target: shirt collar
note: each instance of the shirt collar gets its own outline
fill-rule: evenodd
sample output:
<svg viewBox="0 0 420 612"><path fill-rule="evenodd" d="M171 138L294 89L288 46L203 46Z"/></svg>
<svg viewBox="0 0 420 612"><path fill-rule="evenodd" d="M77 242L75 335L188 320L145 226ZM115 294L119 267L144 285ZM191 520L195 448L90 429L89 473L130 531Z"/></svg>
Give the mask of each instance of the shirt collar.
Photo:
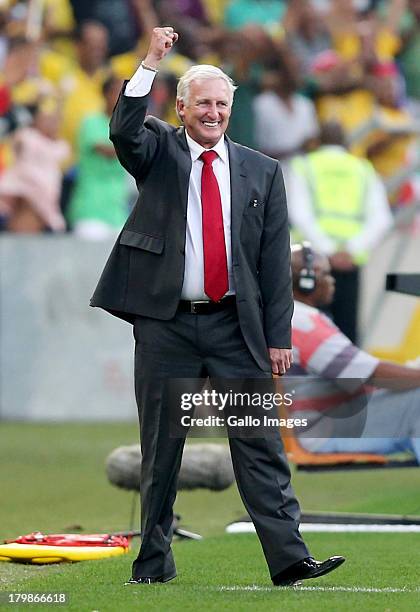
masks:
<svg viewBox="0 0 420 612"><path fill-rule="evenodd" d="M191 138L185 129L185 133L188 146L190 150L191 158L193 162L197 160L204 151L209 150L213 150L216 152L223 162L227 163L227 154L228 156L224 135L218 141L215 146L210 149L206 149L199 144Z"/></svg>
<svg viewBox="0 0 420 612"><path fill-rule="evenodd" d="M329 144L327 145L322 145L321 148L325 150L336 151L346 151L346 149L344 146L336 144Z"/></svg>

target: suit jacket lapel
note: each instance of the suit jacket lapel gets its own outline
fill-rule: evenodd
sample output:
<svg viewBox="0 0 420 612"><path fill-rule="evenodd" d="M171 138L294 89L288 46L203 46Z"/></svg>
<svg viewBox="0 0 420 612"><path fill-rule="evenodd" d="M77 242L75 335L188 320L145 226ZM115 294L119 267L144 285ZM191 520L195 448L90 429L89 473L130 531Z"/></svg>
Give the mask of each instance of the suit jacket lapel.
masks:
<svg viewBox="0 0 420 612"><path fill-rule="evenodd" d="M187 209L188 193L189 182L192 164L190 151L186 139L184 127L180 127L176 132L176 136L179 147L177 163L177 173L178 185L180 196L180 201L182 205L184 213L185 214Z"/></svg>
<svg viewBox="0 0 420 612"><path fill-rule="evenodd" d="M236 249L239 242L240 231L243 213L246 204L247 172L245 164L241 154L241 148L227 137L229 156L230 174L231 186L231 225L233 259L236 260Z"/></svg>

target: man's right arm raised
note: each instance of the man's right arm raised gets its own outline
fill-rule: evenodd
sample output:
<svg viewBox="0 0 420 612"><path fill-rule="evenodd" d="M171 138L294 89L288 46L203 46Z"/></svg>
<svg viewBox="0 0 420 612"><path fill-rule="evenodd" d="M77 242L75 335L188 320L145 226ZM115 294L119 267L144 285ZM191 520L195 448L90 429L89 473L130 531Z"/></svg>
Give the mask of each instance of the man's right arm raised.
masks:
<svg viewBox="0 0 420 612"><path fill-rule="evenodd" d="M145 58L130 81L125 82L112 116L110 124L110 138L113 143L120 162L137 180L141 180L147 174L158 147L158 134L151 125L145 127L144 122L146 116L149 94L158 69L159 63L169 51L178 38L172 27L168 26L164 28L154 28L147 54Z"/></svg>

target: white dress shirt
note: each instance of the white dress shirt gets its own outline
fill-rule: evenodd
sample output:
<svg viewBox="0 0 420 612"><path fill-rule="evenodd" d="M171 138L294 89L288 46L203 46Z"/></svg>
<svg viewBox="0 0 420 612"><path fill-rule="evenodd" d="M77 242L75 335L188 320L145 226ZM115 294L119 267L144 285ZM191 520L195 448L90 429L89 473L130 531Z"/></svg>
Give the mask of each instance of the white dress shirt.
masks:
<svg viewBox="0 0 420 612"><path fill-rule="evenodd" d="M285 102L273 91L265 91L255 97L253 104L255 119L255 138L258 149L265 152L269 155L275 155L280 152L287 154L293 153L303 145L305 141L318 136L319 128L314 104L307 98L299 94L294 94L291 99L291 107L286 106Z"/></svg>
<svg viewBox="0 0 420 612"><path fill-rule="evenodd" d="M185 253L185 264L184 277L181 298L185 300L209 300L204 291L204 271L201 194L201 178L203 163L199 158L206 149L191 138L186 131L186 137L191 156L192 166L189 182L187 210L187 219ZM218 182L221 199L228 270L229 287L228 294L233 294L234 290L232 270L231 229L231 199L229 158L227 144L223 136L212 149L219 155L212 164L213 170ZM127 85L125 95L132 97L141 97L149 93L156 73L152 71L144 69L140 66Z"/></svg>

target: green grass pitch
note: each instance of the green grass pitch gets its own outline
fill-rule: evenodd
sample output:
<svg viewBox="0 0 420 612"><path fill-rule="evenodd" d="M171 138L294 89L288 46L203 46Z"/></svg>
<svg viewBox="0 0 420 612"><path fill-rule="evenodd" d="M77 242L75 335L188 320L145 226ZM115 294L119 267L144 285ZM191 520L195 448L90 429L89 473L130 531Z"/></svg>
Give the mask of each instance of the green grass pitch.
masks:
<svg viewBox="0 0 420 612"><path fill-rule="evenodd" d="M348 561L335 572L317 580L305 581L301 587L277 589L272 587L257 538L253 535L225 535L224 528L227 523L242 516L244 511L235 486L221 493L201 491L180 492L175 510L183 516L182 526L203 535L203 542L181 541L174 544L178 573L177 579L165 585L122 586L130 574L130 566L138 545L136 539L129 554L113 559L46 566L0 563L0 592L65 592L69 603L58 608L65 610L112 612L142 610L199 610L332 612L376 610L385 612L420 611L420 534L304 534L313 555L320 559L335 553L345 555ZM37 530L51 533L69 531L78 525L87 533L128 529L132 494L116 489L107 483L104 467L105 457L115 446L137 442L137 424L63 424L57 425L0 423L0 540ZM420 514L420 470L414 469L323 474L294 474L293 483L304 510L324 510L413 514ZM0 610L57 609L55 605L6 605L3 593L0 593Z"/></svg>

